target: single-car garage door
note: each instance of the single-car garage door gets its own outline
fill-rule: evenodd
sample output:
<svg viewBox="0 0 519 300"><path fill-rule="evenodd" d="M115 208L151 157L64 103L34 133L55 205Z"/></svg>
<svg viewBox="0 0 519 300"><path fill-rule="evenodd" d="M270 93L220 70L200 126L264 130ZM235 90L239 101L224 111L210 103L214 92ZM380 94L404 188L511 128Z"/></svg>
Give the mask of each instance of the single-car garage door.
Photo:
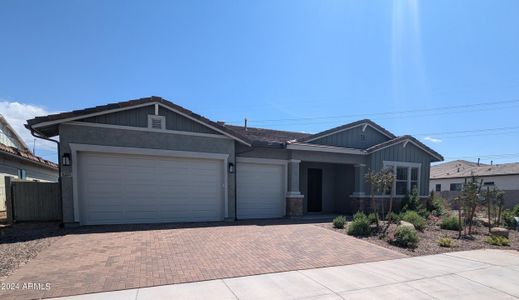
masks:
<svg viewBox="0 0 519 300"><path fill-rule="evenodd" d="M137 223L178 222L203 221L218 221L224 219L224 206L223 201L224 189L223 166L222 160L210 159L188 158L83 152L78 153L78 188L81 224L114 224Z"/></svg>
<svg viewBox="0 0 519 300"><path fill-rule="evenodd" d="M236 167L237 177L237 215L238 219L264 218L277 218L284 216L285 190L285 165L277 163L264 163L238 162Z"/></svg>

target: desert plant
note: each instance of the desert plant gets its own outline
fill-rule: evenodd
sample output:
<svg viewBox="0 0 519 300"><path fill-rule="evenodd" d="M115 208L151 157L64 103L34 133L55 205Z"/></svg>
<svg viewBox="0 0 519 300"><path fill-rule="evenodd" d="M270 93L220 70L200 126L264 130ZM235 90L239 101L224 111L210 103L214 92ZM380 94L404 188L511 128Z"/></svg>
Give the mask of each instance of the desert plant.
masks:
<svg viewBox="0 0 519 300"><path fill-rule="evenodd" d="M333 225L334 227L339 229L343 229L346 222L346 218L343 216L338 216L333 219Z"/></svg>
<svg viewBox="0 0 519 300"><path fill-rule="evenodd" d="M414 187L411 192L411 193L407 195L403 198L402 203L402 211L404 212L410 210L416 211L419 207L419 198L417 189Z"/></svg>
<svg viewBox="0 0 519 300"><path fill-rule="evenodd" d="M475 176L472 176L470 180L466 179L459 197L458 197L460 205L464 212L465 220L465 224L469 225L464 227L466 232L468 226L468 235L472 235L472 230L473 220L477 209L481 202L481 189L483 180L479 181ZM467 235L467 232L464 233Z"/></svg>
<svg viewBox="0 0 519 300"><path fill-rule="evenodd" d="M453 230L458 231L461 229L461 225L459 222L459 221L458 217L454 216L446 216L442 218L442 223L440 227L443 229L449 230Z"/></svg>
<svg viewBox="0 0 519 300"><path fill-rule="evenodd" d="M348 233L349 235L358 236L368 236L370 233L369 221L367 216L363 213L359 212L354 215L353 220L349 225L348 228Z"/></svg>
<svg viewBox="0 0 519 300"><path fill-rule="evenodd" d="M489 244L499 246L509 246L510 244L510 242L508 238L501 236L490 236L484 241L487 242Z"/></svg>
<svg viewBox="0 0 519 300"><path fill-rule="evenodd" d="M437 217L441 216L445 213L446 207L444 199L432 193L431 198L429 210L431 214Z"/></svg>
<svg viewBox="0 0 519 300"><path fill-rule="evenodd" d="M438 244L440 247L451 248L455 246L454 241L450 238L446 236L442 237L438 240Z"/></svg>
<svg viewBox="0 0 519 300"><path fill-rule="evenodd" d="M396 230L394 236L394 240L391 242L398 246L406 248L416 248L418 244L419 240L416 230L413 229L409 227L403 226L399 226Z"/></svg>
<svg viewBox="0 0 519 300"><path fill-rule="evenodd" d="M408 222L414 225L414 226L417 230L422 231L425 229L427 224L426 219L419 215L416 211L409 210L401 214L400 218L404 221Z"/></svg>
<svg viewBox="0 0 519 300"><path fill-rule="evenodd" d="M511 229L515 229L517 227L517 223L514 217L515 217L513 210L505 209L502 214L503 222L504 226Z"/></svg>
<svg viewBox="0 0 519 300"><path fill-rule="evenodd" d="M374 213L370 213L367 217L369 222L369 224L376 224L380 221L379 220L378 214Z"/></svg>
<svg viewBox="0 0 519 300"><path fill-rule="evenodd" d="M393 223L398 224L400 221L400 215L394 212L389 213L387 216L388 225L390 223Z"/></svg>

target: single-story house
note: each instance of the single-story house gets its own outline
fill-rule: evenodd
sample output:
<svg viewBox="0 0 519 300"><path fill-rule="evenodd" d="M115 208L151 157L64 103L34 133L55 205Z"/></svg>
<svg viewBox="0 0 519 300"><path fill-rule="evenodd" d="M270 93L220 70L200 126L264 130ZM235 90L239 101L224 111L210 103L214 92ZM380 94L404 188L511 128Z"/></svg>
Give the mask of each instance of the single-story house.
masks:
<svg viewBox="0 0 519 300"><path fill-rule="evenodd" d="M504 192L505 207L510 208L519 203L519 163L492 164L485 164L478 162L473 162L462 160L457 160L435 165L431 167L430 182L429 190L441 194L444 199L452 200L459 195L465 180L469 180L473 176L477 177L478 181L483 181L483 189L487 189L488 186L491 189L496 188Z"/></svg>
<svg viewBox="0 0 519 300"><path fill-rule="evenodd" d="M430 163L443 160L442 156L411 136L398 137L370 120L362 120L315 134L226 125L222 122L215 122L159 97L149 97L35 118L27 121L26 127L35 134L47 138L59 135L62 184L63 219L65 223L96 224L213 221L258 218L273 218L311 213L352 213L357 211L370 191L364 177L368 170L378 170L384 167L393 167L398 177L392 191L400 198L413 187L417 187L421 196L428 196Z"/></svg>
<svg viewBox="0 0 519 300"><path fill-rule="evenodd" d="M28 147L2 115L0 115L0 213L3 215L6 210L5 177L7 176L20 179L42 181L58 181L58 166L51 162L35 155L29 151Z"/></svg>

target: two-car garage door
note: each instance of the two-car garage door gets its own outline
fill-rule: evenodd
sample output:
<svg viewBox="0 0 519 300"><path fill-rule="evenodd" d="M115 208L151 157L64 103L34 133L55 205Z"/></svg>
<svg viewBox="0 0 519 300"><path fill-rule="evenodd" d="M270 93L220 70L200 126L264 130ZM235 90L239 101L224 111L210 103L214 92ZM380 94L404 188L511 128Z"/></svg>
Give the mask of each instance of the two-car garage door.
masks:
<svg viewBox="0 0 519 300"><path fill-rule="evenodd" d="M218 221L224 219L224 191L223 160L164 156L153 156L84 152L78 152L78 186L80 218L82 224L112 224L135 223L178 222L199 221Z"/></svg>

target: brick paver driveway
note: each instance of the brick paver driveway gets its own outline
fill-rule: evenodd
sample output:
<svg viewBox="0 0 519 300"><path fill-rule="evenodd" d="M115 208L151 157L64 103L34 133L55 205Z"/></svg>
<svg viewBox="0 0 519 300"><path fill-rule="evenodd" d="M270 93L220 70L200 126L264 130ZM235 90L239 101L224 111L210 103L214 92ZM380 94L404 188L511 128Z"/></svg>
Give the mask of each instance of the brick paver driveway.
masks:
<svg viewBox="0 0 519 300"><path fill-rule="evenodd" d="M0 291L0 297L27 298L52 297L203 280L321 267L341 265L405 257L401 254L312 224L290 224L286 221L273 222L228 224L214 224L210 226L172 225L113 226L82 228L62 237L5 280L9 283L51 283L51 288L47 291L21 290L8 292Z"/></svg>

